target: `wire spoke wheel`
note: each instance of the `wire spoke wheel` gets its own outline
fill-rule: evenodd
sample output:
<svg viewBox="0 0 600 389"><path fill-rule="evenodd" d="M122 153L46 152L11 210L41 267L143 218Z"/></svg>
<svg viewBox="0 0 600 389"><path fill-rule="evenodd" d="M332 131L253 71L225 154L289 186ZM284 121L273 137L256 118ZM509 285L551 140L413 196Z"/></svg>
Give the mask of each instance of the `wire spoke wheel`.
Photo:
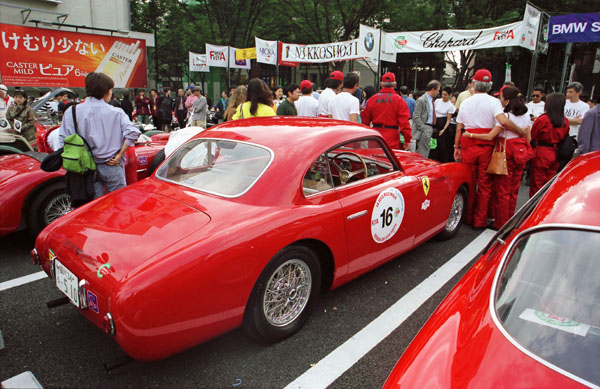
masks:
<svg viewBox="0 0 600 389"><path fill-rule="evenodd" d="M454 231L457 227L461 221L464 210L465 201L463 196L458 192L454 199L451 208L450 213L445 229L448 231Z"/></svg>
<svg viewBox="0 0 600 389"><path fill-rule="evenodd" d="M289 324L299 317L307 305L310 296L312 285L312 277L310 269L305 262L297 259L293 259L285 262L275 270L267 283L263 299L263 312L268 322L273 325L279 327L285 326Z"/></svg>
<svg viewBox="0 0 600 389"><path fill-rule="evenodd" d="M68 213L73 210L70 199L70 196L67 194L62 194L50 200L46 206L43 211L43 217L45 225L49 224L58 218Z"/></svg>

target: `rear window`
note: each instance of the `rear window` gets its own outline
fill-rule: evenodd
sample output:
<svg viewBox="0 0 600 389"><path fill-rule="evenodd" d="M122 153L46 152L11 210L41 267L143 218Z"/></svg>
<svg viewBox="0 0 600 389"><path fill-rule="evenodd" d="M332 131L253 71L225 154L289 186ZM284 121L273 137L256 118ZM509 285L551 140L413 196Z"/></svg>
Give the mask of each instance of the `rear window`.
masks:
<svg viewBox="0 0 600 389"><path fill-rule="evenodd" d="M510 337L535 356L590 383L600 386L600 231L586 228L550 228L531 232L518 240L506 259L498 278L494 307L499 321Z"/></svg>
<svg viewBox="0 0 600 389"><path fill-rule="evenodd" d="M272 159L272 151L256 145L234 141L202 138L189 141L175 151L157 171L156 177L184 186L225 197L237 197L249 190L265 171Z"/></svg>

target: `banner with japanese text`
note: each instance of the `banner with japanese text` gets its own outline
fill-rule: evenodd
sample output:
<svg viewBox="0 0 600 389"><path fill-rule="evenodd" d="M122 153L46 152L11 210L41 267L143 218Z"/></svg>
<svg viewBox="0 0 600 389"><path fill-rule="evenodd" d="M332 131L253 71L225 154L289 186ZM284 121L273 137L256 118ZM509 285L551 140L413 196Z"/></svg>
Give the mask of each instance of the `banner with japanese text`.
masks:
<svg viewBox="0 0 600 389"><path fill-rule="evenodd" d="M188 52L189 54L189 70L196 72L208 72L211 70L207 64L207 54L200 54L192 52Z"/></svg>
<svg viewBox="0 0 600 389"><path fill-rule="evenodd" d="M115 87L147 87L146 46L144 40L120 37L28 27L0 23L0 75L3 83L9 86L48 87L85 87L85 75L91 72L101 72L110 76L115 81Z"/></svg>

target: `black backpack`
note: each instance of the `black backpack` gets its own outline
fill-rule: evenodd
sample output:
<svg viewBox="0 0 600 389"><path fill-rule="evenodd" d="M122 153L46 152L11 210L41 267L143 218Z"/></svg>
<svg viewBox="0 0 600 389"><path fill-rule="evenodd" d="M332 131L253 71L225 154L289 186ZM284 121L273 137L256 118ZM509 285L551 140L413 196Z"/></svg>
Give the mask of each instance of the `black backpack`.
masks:
<svg viewBox="0 0 600 389"><path fill-rule="evenodd" d="M577 148L578 145L575 136L570 136L568 133L557 145L556 151L557 161L570 161L572 158L574 152Z"/></svg>

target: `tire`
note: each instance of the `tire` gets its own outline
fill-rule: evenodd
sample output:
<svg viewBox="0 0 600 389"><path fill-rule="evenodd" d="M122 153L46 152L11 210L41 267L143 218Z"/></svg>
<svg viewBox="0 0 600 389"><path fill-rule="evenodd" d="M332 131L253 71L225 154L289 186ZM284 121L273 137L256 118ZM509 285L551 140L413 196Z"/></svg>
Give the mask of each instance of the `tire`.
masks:
<svg viewBox="0 0 600 389"><path fill-rule="evenodd" d="M321 268L316 253L304 246L288 246L275 255L264 269L256 283L249 299L244 316L243 328L246 333L256 340L271 343L282 340L292 335L302 327L308 318L319 297L321 286ZM284 281L290 279L291 272L302 278L294 285L289 285ZM274 309L281 306L281 302L285 304L281 310ZM298 289L298 283L305 285ZM269 295L272 299L269 305Z"/></svg>
<svg viewBox="0 0 600 389"><path fill-rule="evenodd" d="M39 192L32 201L28 211L28 229L32 236L37 236L41 230L53 221L69 212L73 209L71 205L70 197L66 192L65 183L54 183Z"/></svg>
<svg viewBox="0 0 600 389"><path fill-rule="evenodd" d="M456 193L453 200L449 214L447 222L443 230L438 234L437 238L440 240L447 240L455 236L458 232L463 223L465 215L467 196L466 191L461 187Z"/></svg>
<svg viewBox="0 0 600 389"><path fill-rule="evenodd" d="M149 175L152 175L153 173L156 169L165 159L165 153L164 148L157 152L149 166Z"/></svg>

